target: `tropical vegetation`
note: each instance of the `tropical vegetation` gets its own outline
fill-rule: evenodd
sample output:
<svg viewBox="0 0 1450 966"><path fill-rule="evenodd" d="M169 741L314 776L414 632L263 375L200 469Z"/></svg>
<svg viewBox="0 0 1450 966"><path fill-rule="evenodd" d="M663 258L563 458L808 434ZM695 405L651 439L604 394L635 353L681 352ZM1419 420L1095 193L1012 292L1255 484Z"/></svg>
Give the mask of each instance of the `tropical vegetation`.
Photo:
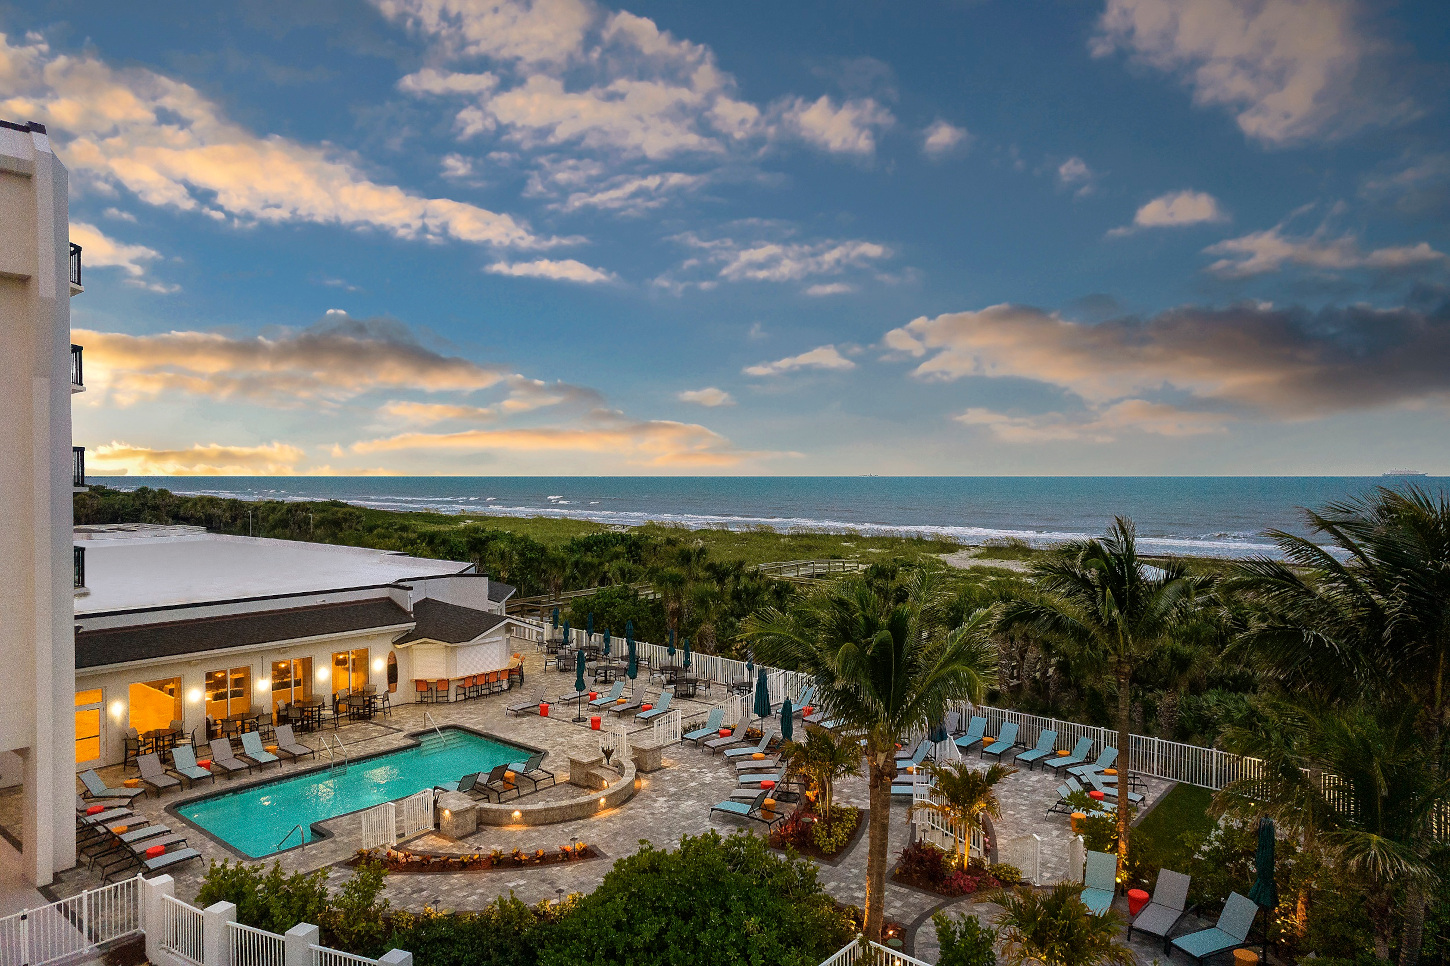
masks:
<svg viewBox="0 0 1450 966"><path fill-rule="evenodd" d="M984 769L976 768L963 761L928 762L925 766L935 790L931 797L913 804L912 810L924 810L939 814L954 827L957 845L956 864L963 869L968 865L968 848L973 835L984 831L984 818L1001 818L1001 807L994 790L996 785L1018 770L997 762Z"/></svg>
<svg viewBox="0 0 1450 966"><path fill-rule="evenodd" d="M1019 889L1000 892L994 897L1001 910L995 921L1002 947L1000 961L1007 966L1135 966L1136 959L1119 937L1124 923L1114 912L1096 916L1081 900L1082 885L1060 883L1051 889L1042 891Z"/></svg>

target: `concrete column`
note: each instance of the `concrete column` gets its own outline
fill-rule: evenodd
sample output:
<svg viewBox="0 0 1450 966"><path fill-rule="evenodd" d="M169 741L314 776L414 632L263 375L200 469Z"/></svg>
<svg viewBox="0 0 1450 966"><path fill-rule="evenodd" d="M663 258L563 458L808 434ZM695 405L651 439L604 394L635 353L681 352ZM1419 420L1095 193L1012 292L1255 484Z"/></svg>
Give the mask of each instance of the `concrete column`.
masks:
<svg viewBox="0 0 1450 966"><path fill-rule="evenodd" d="M203 945L205 966L231 966L231 945L228 924L236 921L237 911L236 905L228 902L217 902L203 910Z"/></svg>
<svg viewBox="0 0 1450 966"><path fill-rule="evenodd" d="M310 946L320 943L320 930L318 926L306 923L299 923L284 933L285 951L285 966L310 966L311 960Z"/></svg>
<svg viewBox="0 0 1450 966"><path fill-rule="evenodd" d="M413 966L413 955L409 952L397 949L392 949L380 957L378 961L382 966Z"/></svg>
<svg viewBox="0 0 1450 966"><path fill-rule="evenodd" d="M1069 846L1069 875L1067 881L1077 883L1083 883L1085 874L1085 862L1086 852L1084 840L1081 835L1076 835L1071 838Z"/></svg>
<svg viewBox="0 0 1450 966"><path fill-rule="evenodd" d="M146 951L148 960L153 963L168 962L160 946L164 937L163 896L175 896L175 882L170 875L161 875L142 881L142 912Z"/></svg>

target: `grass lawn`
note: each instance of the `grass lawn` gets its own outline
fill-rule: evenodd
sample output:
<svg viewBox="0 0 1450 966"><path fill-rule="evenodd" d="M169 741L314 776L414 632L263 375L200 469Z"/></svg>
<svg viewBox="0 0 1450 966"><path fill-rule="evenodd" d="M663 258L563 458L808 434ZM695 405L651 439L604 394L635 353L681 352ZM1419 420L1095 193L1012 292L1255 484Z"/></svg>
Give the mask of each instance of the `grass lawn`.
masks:
<svg viewBox="0 0 1450 966"><path fill-rule="evenodd" d="M1177 784L1133 830L1131 836L1132 860L1140 871L1140 878L1151 881L1162 867L1184 872L1189 868L1190 859L1215 825L1215 820L1207 813L1214 794L1210 790L1185 784Z"/></svg>

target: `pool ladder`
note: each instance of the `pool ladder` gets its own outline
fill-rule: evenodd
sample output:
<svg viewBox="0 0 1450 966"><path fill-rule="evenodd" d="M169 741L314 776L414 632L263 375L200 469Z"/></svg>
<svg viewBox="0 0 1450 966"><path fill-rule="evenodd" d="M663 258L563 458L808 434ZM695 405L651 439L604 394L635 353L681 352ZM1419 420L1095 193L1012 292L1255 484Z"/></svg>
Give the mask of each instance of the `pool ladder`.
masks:
<svg viewBox="0 0 1450 966"><path fill-rule="evenodd" d="M291 837L294 832L299 834L299 844L306 844L305 834L302 830L302 826L298 824L291 829L277 845L274 851L281 851L282 847Z"/></svg>
<svg viewBox="0 0 1450 966"><path fill-rule="evenodd" d="M432 716L430 712L424 711L424 720L425 726L430 724L437 735L441 738L443 737L436 721Z"/></svg>
<svg viewBox="0 0 1450 966"><path fill-rule="evenodd" d="M348 756L344 744L338 736L330 736L323 734L323 748L327 751L331 767L337 767L339 754L341 757L341 766L345 772L348 764Z"/></svg>

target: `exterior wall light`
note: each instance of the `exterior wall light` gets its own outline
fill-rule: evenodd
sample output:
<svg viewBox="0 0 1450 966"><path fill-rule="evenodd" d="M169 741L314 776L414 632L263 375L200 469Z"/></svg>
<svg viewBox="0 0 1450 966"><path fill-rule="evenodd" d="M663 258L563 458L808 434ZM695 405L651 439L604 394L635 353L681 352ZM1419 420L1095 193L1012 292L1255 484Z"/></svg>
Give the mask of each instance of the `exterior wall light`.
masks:
<svg viewBox="0 0 1450 966"><path fill-rule="evenodd" d="M126 707L123 701L115 700L110 704L110 712L113 717L119 720L124 716Z"/></svg>
<svg viewBox="0 0 1450 966"><path fill-rule="evenodd" d="M200 689L196 688L192 688L187 693L187 701L190 703L199 703L202 699L202 693Z"/></svg>

